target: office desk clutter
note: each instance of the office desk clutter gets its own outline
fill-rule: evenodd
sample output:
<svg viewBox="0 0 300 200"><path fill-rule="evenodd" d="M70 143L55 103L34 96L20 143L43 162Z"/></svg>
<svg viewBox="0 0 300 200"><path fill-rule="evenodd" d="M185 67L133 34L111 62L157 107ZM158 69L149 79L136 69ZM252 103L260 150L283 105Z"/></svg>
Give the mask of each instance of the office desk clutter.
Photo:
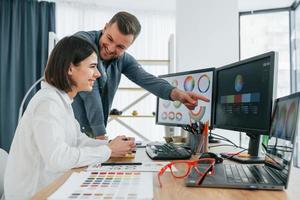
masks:
<svg viewBox="0 0 300 200"><path fill-rule="evenodd" d="M173 140L166 143L155 142L149 143L146 147L146 152L151 159L156 160L170 160L189 159L192 154L200 153L208 151L208 129L209 123L207 122L204 124L200 122L198 123L193 123L190 125L184 126L183 129L189 132L188 140L186 144L178 144L174 141L174 136L170 138ZM183 137L177 136L182 140ZM169 141L169 138L164 138Z"/></svg>
<svg viewBox="0 0 300 200"><path fill-rule="evenodd" d="M188 141L186 145L186 146L190 147L191 150L193 154L208 152L208 128L209 124L208 122L204 123L198 122L200 123L192 123L191 125L187 125L182 128L188 132Z"/></svg>

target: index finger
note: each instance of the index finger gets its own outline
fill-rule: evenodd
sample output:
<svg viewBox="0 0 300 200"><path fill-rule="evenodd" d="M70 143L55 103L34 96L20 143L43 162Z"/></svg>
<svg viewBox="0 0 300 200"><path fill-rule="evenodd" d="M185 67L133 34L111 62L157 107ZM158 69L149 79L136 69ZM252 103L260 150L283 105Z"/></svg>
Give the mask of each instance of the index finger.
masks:
<svg viewBox="0 0 300 200"><path fill-rule="evenodd" d="M206 97L203 95L198 94L193 92L194 93L190 93L190 94L192 97L193 98L199 99L205 102L210 102L210 100Z"/></svg>

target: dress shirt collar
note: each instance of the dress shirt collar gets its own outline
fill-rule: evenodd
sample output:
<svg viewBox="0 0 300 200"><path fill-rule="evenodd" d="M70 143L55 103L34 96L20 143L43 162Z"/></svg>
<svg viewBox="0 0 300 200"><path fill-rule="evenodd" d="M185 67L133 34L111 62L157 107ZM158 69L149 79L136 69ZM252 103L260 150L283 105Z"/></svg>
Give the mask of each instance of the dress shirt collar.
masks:
<svg viewBox="0 0 300 200"><path fill-rule="evenodd" d="M41 83L41 88L44 89L48 89L56 91L68 105L72 104L73 100L74 99L71 99L65 91L60 90L54 86L50 85L50 84L43 80Z"/></svg>

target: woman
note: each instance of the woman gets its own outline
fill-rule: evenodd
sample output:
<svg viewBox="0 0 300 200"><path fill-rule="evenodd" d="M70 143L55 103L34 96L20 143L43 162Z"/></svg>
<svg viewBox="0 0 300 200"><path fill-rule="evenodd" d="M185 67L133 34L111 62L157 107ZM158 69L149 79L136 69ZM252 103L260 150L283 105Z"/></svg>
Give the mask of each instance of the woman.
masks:
<svg viewBox="0 0 300 200"><path fill-rule="evenodd" d="M72 168L81 167L97 162L104 162L111 157L124 155L129 152L135 147L131 140L125 141L124 136L120 136L109 142L92 139L80 132L80 127L74 116L71 104L73 99L79 91L91 91L95 80L100 76L97 66L97 51L88 41L72 36L61 40L52 51L45 70L45 81L42 82L41 89L34 96L31 100L16 130L9 154L5 175L4 186L6 199L28 199L39 190L60 176L66 171Z"/></svg>

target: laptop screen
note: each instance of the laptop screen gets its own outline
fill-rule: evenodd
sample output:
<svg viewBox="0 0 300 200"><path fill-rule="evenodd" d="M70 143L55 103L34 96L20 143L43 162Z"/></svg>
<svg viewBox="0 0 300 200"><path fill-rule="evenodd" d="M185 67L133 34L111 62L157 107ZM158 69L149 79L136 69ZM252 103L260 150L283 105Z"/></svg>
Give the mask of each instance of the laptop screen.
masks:
<svg viewBox="0 0 300 200"><path fill-rule="evenodd" d="M286 185L287 188L288 176L290 171L294 146L294 142L295 134L297 129L299 101L300 96L299 92L288 96L277 99L275 103L270 132L270 137L266 151L266 157L265 164L274 172L275 172Z"/></svg>

